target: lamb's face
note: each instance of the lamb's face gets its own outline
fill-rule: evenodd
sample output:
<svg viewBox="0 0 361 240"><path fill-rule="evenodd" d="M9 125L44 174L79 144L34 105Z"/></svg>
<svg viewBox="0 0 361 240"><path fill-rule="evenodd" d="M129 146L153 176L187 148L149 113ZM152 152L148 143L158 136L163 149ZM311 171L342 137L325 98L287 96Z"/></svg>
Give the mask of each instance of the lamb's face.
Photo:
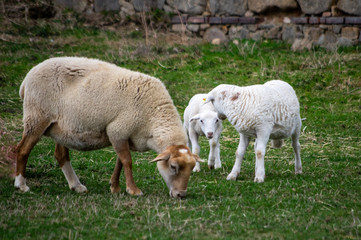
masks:
<svg viewBox="0 0 361 240"><path fill-rule="evenodd" d="M151 162L157 162L157 166L160 173L169 188L171 197L184 198L187 192L187 187L191 172L199 158L198 156L191 153L188 147L181 145L167 147L165 151L157 156L158 157Z"/></svg>
<svg viewBox="0 0 361 240"><path fill-rule="evenodd" d="M194 121L198 121L203 133L208 139L212 139L215 133L218 132L221 127L221 122L217 115L217 113L212 111L209 111L199 114L196 115L190 119L190 122Z"/></svg>

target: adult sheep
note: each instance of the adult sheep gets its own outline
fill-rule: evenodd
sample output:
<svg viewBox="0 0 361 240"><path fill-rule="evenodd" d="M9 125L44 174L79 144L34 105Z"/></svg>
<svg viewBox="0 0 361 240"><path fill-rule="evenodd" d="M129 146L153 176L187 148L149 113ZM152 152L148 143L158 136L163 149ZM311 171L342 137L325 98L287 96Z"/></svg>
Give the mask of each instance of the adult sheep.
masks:
<svg viewBox="0 0 361 240"><path fill-rule="evenodd" d="M254 148L256 156L255 173L255 182L263 182L265 177L264 159L267 142L272 138L274 147L281 147L284 138L291 137L295 158L295 173L298 174L302 173L302 167L300 155L300 145L299 140L301 125L300 113L298 100L294 90L288 83L280 80L274 80L261 85L256 85L245 87L241 87L223 84L216 87L208 94L206 102L212 102L221 119L228 119L240 134L240 141L236 153L236 160L231 173L227 176L227 180L235 180L240 172L243 157L246 149L249 143L250 137L256 137Z"/></svg>
<svg viewBox="0 0 361 240"><path fill-rule="evenodd" d="M199 136L206 136L209 142L210 148L208 160L208 167L211 169L216 168L221 168L220 151L220 147L219 140L221 135L222 129L222 121L217 117L217 113L214 108L213 104L211 103L204 104L204 100L208 94L196 94L191 99L189 103L184 112L184 127L188 135L189 141L189 146L191 146L193 154L199 155L200 147L198 141ZM198 161L193 170L195 172L200 172L200 165Z"/></svg>
<svg viewBox="0 0 361 240"><path fill-rule="evenodd" d="M20 87L20 95L23 100L24 122L24 129L22 138L17 148L17 156L15 186L24 192L29 190L25 180L25 169L30 152L43 135L50 137L56 141L55 156L68 182L70 188L78 192L84 192L88 189L81 184L71 165L69 157L69 148L84 151L100 149L111 145L115 150L117 157L116 166L110 180L111 192L119 192L119 176L121 168L124 167L126 182L126 191L132 195L142 195L141 191L135 184L132 173L132 163L130 150L143 151L154 149L159 155L151 162L157 162L157 166L170 191L172 197L185 197L187 186L191 172L199 156L192 154L186 145L187 139L181 120L168 92L160 80L150 76L122 68L99 60L74 57L50 58L30 70Z"/></svg>

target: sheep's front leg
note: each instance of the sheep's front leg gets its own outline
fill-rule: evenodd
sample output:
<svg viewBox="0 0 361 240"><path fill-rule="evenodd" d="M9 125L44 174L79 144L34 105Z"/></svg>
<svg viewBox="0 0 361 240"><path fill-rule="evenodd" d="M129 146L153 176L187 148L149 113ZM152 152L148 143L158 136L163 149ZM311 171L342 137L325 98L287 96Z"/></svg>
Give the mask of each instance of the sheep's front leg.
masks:
<svg viewBox="0 0 361 240"><path fill-rule="evenodd" d="M61 168L68 183L70 189L75 191L79 193L86 192L87 192L87 188L83 185L80 182L70 162L69 153L69 149L59 144L56 144L54 155L59 164L60 168Z"/></svg>
<svg viewBox="0 0 361 240"><path fill-rule="evenodd" d="M264 158L266 149L266 146L269 138L269 134L258 134L257 132L257 137L255 145L256 162L255 167L255 177L254 182L258 182L259 183L264 182L265 176Z"/></svg>
<svg viewBox="0 0 361 240"><path fill-rule="evenodd" d="M198 141L199 136L198 135L193 129L194 128L190 128L189 131L189 139L191 143L192 147L192 153L197 155L199 156L200 151L200 147ZM193 168L193 172L199 172L200 170L200 164L197 160L195 167Z"/></svg>
<svg viewBox="0 0 361 240"><path fill-rule="evenodd" d="M209 139L210 150L208 160L208 168L211 169L215 168L216 169L221 168L220 153L219 147L220 149L219 139L211 139L210 141Z"/></svg>
<svg viewBox="0 0 361 240"><path fill-rule="evenodd" d="M117 155L120 160L121 165L124 167L124 171L126 180L126 190L130 195L134 195L138 196L143 195L142 191L136 186L132 173L132 163L131 154L129 148L129 144L127 140L126 141L122 141L112 145L115 148Z"/></svg>
<svg viewBox="0 0 361 240"><path fill-rule="evenodd" d="M122 165L121 161L118 156L116 161L116 165L114 169L113 173L110 180L110 188L112 193L115 193L120 192L119 179L121 170L123 165Z"/></svg>
<svg viewBox="0 0 361 240"><path fill-rule="evenodd" d="M236 153L236 160L231 172L227 177L227 180L236 180L240 172L242 162L247 146L248 148L249 142L249 138L246 136L240 133L240 139L238 147Z"/></svg>

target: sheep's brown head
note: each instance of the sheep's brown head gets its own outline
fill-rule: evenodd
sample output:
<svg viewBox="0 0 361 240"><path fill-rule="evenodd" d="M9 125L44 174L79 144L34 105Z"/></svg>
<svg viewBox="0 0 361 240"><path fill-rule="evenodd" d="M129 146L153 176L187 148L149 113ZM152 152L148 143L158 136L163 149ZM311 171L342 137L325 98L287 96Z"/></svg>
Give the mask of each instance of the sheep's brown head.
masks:
<svg viewBox="0 0 361 240"><path fill-rule="evenodd" d="M160 173L169 188L169 192L171 197L181 198L185 198L187 191L187 187L190 176L193 169L197 161L201 161L199 157L191 152L187 146L181 145L174 145L169 147L162 152L153 160L150 162L157 162L157 166Z"/></svg>

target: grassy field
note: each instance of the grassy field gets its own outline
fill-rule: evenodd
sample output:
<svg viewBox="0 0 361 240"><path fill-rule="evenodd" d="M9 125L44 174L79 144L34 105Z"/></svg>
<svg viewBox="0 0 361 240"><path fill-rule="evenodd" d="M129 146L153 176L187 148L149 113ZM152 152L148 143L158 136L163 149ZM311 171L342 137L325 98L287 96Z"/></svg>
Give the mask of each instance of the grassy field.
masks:
<svg viewBox="0 0 361 240"><path fill-rule="evenodd" d="M232 44L214 46L201 44L191 45L181 45L184 36L151 35L147 46L141 30L130 29L111 31L54 22L40 22L30 26L3 21L0 45L0 239L233 239L361 239L361 100L361 46L353 47L332 52L316 49L312 51L290 52L290 45L269 41L254 42L245 40L238 45ZM292 149L288 140L282 149L267 148L265 163L266 167L266 178L263 184L254 184L254 165L253 140L247 151L240 175L236 181L227 181L226 177L232 168L238 143L238 134L228 122L223 123L225 127L221 140L221 152L222 168L210 172L205 163L201 165L201 172L192 174L186 200L170 199L166 186L151 160L156 156L155 152L133 153L133 171L137 185L144 192L144 197L133 197L125 194L125 178L121 175L122 194L111 194L108 183L115 163L115 154L111 148L89 152L71 151L72 164L80 179L90 191L85 194L78 194L69 190L66 180L53 157L54 143L51 139L43 138L31 153L27 167L27 182L31 191L23 194L14 188L14 180L9 176L13 146L21 139L22 125L22 105L18 93L19 86L27 72L39 62L54 56L83 56L101 59L124 67L160 78L166 85L181 116L190 98L196 93L205 92L222 83L241 85L260 84L272 79L283 79L295 88L301 107L301 116L306 119L303 123L301 138L301 156L303 164L303 175L295 175ZM201 158L206 159L208 155L208 143L202 138L201 145Z"/></svg>

